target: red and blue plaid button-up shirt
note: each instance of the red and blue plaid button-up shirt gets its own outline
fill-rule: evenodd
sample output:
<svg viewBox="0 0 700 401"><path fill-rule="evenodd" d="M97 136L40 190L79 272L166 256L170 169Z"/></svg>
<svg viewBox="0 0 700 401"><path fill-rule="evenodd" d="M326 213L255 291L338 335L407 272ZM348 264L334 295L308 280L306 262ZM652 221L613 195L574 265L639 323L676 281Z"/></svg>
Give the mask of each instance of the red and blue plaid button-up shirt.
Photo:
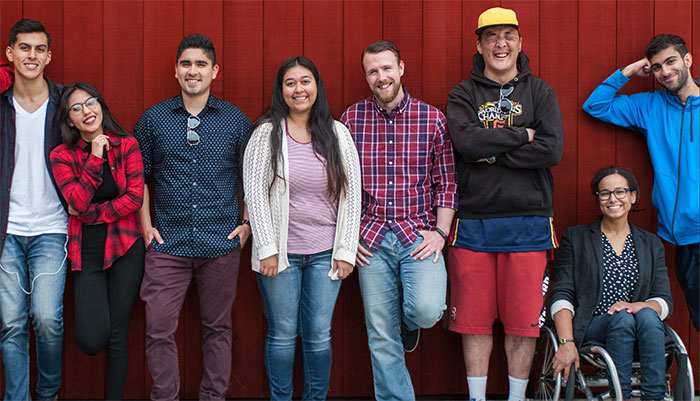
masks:
<svg viewBox="0 0 700 401"><path fill-rule="evenodd" d="M435 207L457 208L455 167L453 149L447 130L445 117L438 109L410 96L404 87L404 98L395 109L389 112L383 109L372 96L349 107L343 114L340 119L349 129L355 141L362 167L363 197L363 211L360 236L371 250L376 251L388 230L392 230L404 246L408 247L418 238L418 231L434 229L436 222Z"/></svg>
<svg viewBox="0 0 700 401"><path fill-rule="evenodd" d="M108 133L110 148L107 152L107 159L119 194L112 200L97 204L91 201L102 180L104 159L95 156L90 153L90 147L83 148L83 141L74 149L69 149L66 145L62 144L52 151L50 157L53 174L60 190L70 206L78 212L78 216L70 215L68 229L69 240L68 255L72 262L72 270L81 270L82 224L107 223L107 231L103 269L109 268L113 262L126 253L134 243L142 234L137 213L142 204L144 187L143 163L137 140L132 137L118 137Z"/></svg>

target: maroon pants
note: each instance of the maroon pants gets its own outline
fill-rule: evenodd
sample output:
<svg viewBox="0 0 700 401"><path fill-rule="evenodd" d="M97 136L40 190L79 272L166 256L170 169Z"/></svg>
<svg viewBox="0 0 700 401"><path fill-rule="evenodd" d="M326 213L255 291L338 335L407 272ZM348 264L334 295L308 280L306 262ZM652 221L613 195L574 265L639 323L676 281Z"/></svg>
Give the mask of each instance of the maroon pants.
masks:
<svg viewBox="0 0 700 401"><path fill-rule="evenodd" d="M152 400L177 400L179 392L179 376L177 347L174 338L180 313L189 284L194 276L199 294L201 321L203 332L202 338L203 370L199 394L199 400L224 400L228 389L231 363L231 337L232 333L231 310L235 296L240 257L240 247L230 253L214 258L193 258L168 255L149 248L146 253L145 262L145 270L140 292L141 299L146 303L146 351L149 369L153 382L150 396Z"/></svg>

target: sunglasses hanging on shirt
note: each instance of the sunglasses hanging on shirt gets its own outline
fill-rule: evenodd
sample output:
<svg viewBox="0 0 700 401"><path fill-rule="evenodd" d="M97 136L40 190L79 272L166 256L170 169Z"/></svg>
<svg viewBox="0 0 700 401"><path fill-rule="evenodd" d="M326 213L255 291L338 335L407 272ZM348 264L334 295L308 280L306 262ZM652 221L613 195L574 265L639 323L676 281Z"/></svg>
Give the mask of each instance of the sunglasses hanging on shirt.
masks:
<svg viewBox="0 0 700 401"><path fill-rule="evenodd" d="M186 140L188 145L193 146L199 144L200 140L198 133L194 131L200 124L200 119L196 116L189 116L187 120L187 127Z"/></svg>

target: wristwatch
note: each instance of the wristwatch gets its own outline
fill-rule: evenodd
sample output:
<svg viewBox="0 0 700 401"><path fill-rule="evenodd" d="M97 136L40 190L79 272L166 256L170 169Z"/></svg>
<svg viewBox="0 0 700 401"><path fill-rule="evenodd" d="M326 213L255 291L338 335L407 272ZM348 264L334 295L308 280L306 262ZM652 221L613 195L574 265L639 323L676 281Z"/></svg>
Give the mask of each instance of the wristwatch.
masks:
<svg viewBox="0 0 700 401"><path fill-rule="evenodd" d="M448 238L448 236L444 231L437 227L435 227L435 231L446 241Z"/></svg>
<svg viewBox="0 0 700 401"><path fill-rule="evenodd" d="M559 340L559 344L562 345L566 344L567 343L573 343L574 341L573 339L569 338L560 338Z"/></svg>
<svg viewBox="0 0 700 401"><path fill-rule="evenodd" d="M496 157L494 156L490 156L485 159L488 164L494 164L496 161Z"/></svg>
<svg viewBox="0 0 700 401"><path fill-rule="evenodd" d="M240 223L240 225L246 225L250 226L250 221L247 219L242 219Z"/></svg>

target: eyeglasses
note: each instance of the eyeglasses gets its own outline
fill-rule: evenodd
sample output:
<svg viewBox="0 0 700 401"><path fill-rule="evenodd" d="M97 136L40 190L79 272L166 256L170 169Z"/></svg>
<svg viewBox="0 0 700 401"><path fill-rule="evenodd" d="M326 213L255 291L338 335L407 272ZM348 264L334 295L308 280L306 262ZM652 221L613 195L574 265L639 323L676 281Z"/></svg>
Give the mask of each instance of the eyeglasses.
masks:
<svg viewBox="0 0 700 401"><path fill-rule="evenodd" d="M628 188L619 188L612 191L605 190L596 192L595 194L600 201L608 201L611 197L612 193L618 200L622 200L626 198L628 192L630 192L634 189Z"/></svg>
<svg viewBox="0 0 700 401"><path fill-rule="evenodd" d="M200 138L197 132L193 130L200 125L200 119L195 116L189 116L187 120L187 127L186 140L189 146L195 146L200 142Z"/></svg>
<svg viewBox="0 0 700 401"><path fill-rule="evenodd" d="M89 109L93 109L98 105L99 101L97 97L91 97L87 99L82 103L77 103L70 106L69 111L73 113L79 113L83 111L84 106L91 108Z"/></svg>
<svg viewBox="0 0 700 401"><path fill-rule="evenodd" d="M499 94L499 99L498 106L501 111L506 114L511 113L513 106L512 102L507 98L514 90L514 86L509 83L505 83L500 87Z"/></svg>

